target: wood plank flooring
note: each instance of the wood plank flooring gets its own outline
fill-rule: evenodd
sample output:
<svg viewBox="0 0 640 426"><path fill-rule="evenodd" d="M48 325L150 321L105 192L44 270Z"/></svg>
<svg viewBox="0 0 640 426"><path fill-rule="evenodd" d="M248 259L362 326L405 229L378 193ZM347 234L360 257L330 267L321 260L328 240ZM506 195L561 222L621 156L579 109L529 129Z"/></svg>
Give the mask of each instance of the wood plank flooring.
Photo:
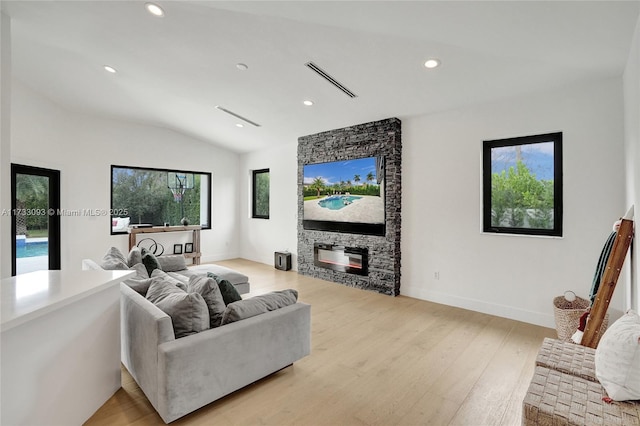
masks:
<svg viewBox="0 0 640 426"><path fill-rule="evenodd" d="M245 297L293 287L298 290L300 300L312 305L312 354L283 370L176 421L172 425L498 425L512 426L521 424L521 404L533 373L535 356L544 337L555 337L555 330L401 296L395 298L299 275L293 271L279 271L270 266L240 259L216 263L247 273L253 291ZM163 423L127 371L123 368L123 387L87 421L85 425L154 425Z"/></svg>

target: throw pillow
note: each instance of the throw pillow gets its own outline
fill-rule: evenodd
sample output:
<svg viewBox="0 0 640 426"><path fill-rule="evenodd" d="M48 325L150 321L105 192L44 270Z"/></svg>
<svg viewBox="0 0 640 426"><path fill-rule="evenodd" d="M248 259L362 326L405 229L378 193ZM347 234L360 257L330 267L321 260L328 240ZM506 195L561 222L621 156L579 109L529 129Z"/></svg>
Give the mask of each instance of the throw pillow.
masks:
<svg viewBox="0 0 640 426"><path fill-rule="evenodd" d="M231 303L227 306L222 318L222 325L227 324L255 316L287 306L297 303L298 291L291 289L286 290L277 291L243 300Z"/></svg>
<svg viewBox="0 0 640 426"><path fill-rule="evenodd" d="M176 287L172 283L165 281L163 277L153 277L147 293L146 298L164 312L171 317L174 332L176 339L203 331L209 328L209 314L207 306L201 295L197 293L188 293Z"/></svg>
<svg viewBox="0 0 640 426"><path fill-rule="evenodd" d="M180 255L168 255L166 256L161 256L157 257L157 259L161 269L166 272L172 272L186 270L187 268L184 256Z"/></svg>
<svg viewBox="0 0 640 426"><path fill-rule="evenodd" d="M218 285L224 301L225 305L229 305L231 303L242 300L241 296L237 290L228 280L222 279L218 276L210 272L206 274L207 276L214 279Z"/></svg>
<svg viewBox="0 0 640 426"><path fill-rule="evenodd" d="M605 389L610 398L617 401L632 400L640 400L640 318L634 311L629 311L608 328L599 342L595 355L595 370L597 378Z"/></svg>
<svg viewBox="0 0 640 426"><path fill-rule="evenodd" d="M106 270L125 270L129 269L126 258L119 249L115 247L111 247L107 252L103 258L101 262L101 267Z"/></svg>
<svg viewBox="0 0 640 426"><path fill-rule="evenodd" d="M217 284L214 279L203 275L198 276L192 276L189 280L188 287L187 285L188 292L194 293L198 293L202 296L206 303L209 311L210 321L210 327L215 328L221 325L223 314L226 308L222 295Z"/></svg>
<svg viewBox="0 0 640 426"><path fill-rule="evenodd" d="M151 276L152 272L156 269L161 269L156 257L151 253L147 251L142 255L142 262L146 268L148 272L149 276Z"/></svg>
<svg viewBox="0 0 640 426"><path fill-rule="evenodd" d="M147 292L151 282L151 278L149 277L146 269L142 263L138 263L129 269L136 271L136 275L123 281L127 285L143 296L145 296Z"/></svg>
<svg viewBox="0 0 640 426"><path fill-rule="evenodd" d="M130 251L128 255L127 262L130 268L131 267L137 264L143 263L142 262L142 254L140 248L136 246L134 246Z"/></svg>
<svg viewBox="0 0 640 426"><path fill-rule="evenodd" d="M161 278L165 281L172 284L178 288L186 292L188 291L186 283L173 277L169 275L165 272L160 269L154 269L150 276L150 277L154 278L158 277Z"/></svg>

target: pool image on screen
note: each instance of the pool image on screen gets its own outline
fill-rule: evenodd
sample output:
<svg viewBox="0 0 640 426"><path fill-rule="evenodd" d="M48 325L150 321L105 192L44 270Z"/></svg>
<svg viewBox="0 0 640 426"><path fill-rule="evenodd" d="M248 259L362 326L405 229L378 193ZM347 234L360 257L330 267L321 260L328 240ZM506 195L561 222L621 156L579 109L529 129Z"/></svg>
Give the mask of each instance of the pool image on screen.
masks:
<svg viewBox="0 0 640 426"><path fill-rule="evenodd" d="M384 180L384 172L382 156L303 165L304 204L303 221L306 229L314 225L314 221L323 222L332 222L350 224L370 224L383 225L385 221Z"/></svg>

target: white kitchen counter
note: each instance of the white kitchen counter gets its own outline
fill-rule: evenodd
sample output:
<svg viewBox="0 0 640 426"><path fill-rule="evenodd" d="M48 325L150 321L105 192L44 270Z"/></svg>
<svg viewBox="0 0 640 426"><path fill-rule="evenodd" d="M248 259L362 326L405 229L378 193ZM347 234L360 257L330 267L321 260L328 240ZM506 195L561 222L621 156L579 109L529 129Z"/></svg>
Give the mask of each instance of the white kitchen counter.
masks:
<svg viewBox="0 0 640 426"><path fill-rule="evenodd" d="M15 425L31 425L35 424L64 425L82 424L120 388L120 281L134 275L133 271L79 271L38 271L0 280L0 349L1 411L0 424Z"/></svg>

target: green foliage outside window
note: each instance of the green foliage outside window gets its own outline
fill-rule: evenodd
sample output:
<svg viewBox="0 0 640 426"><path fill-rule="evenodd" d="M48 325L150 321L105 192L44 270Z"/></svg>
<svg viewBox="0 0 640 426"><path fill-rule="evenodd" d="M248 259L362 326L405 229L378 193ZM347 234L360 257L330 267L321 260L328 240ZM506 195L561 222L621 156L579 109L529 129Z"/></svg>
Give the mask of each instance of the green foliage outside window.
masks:
<svg viewBox="0 0 640 426"><path fill-rule="evenodd" d="M492 189L491 200L492 213L491 222L492 226L524 227L546 229L553 229L554 187L554 180L537 180L522 161L518 161L515 168L511 166L507 171L503 170L499 173L493 173L491 179Z"/></svg>
<svg viewBox="0 0 640 426"><path fill-rule="evenodd" d="M201 218L201 202L209 202L208 194L201 194L202 179L209 179L209 175L195 173L194 180L194 188L185 190L181 200L176 201L167 184L167 170L161 170L118 167L112 167L112 210L116 212L121 211L126 213L118 216L130 216L130 224L143 224L162 225L166 223L172 226L179 225L184 213L190 224L208 225L208 218Z"/></svg>
<svg viewBox="0 0 640 426"><path fill-rule="evenodd" d="M544 134L489 141L483 142L483 228L485 232L548 236L562 236L563 197L562 192L562 132Z"/></svg>
<svg viewBox="0 0 640 426"><path fill-rule="evenodd" d="M16 208L20 211L46 211L49 207L49 178L45 176L32 175L28 174L16 174ZM34 231L45 231L45 233L36 233L40 236L46 236L46 231L48 228L48 215L44 214L20 214L16 216L16 235L23 235L34 236Z"/></svg>
<svg viewBox="0 0 640 426"><path fill-rule="evenodd" d="M380 185L373 183L375 178L371 172L366 176L364 184L359 184L362 180L361 175L355 174L352 180L341 181L331 185L326 184L324 180L320 177L316 177L311 184L305 186L303 190L303 196L305 200L323 197L327 195L342 194L348 192L352 195L357 195L380 196Z"/></svg>

